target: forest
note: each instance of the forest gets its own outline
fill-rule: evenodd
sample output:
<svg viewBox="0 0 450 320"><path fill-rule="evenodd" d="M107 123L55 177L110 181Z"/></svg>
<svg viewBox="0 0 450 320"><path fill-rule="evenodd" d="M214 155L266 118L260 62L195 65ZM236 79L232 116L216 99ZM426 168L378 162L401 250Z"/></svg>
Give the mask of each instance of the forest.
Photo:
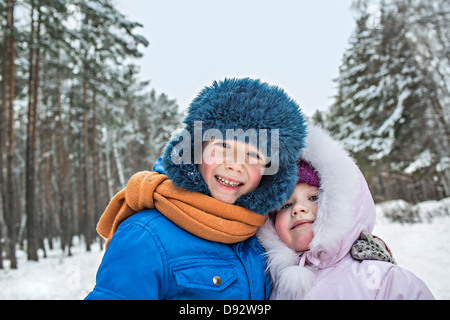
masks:
<svg viewBox="0 0 450 320"><path fill-rule="evenodd" d="M0 0L0 81L0 187L0 253L5 252L11 268L17 268L16 247L26 249L28 260L38 260L37 249L45 250L44 240L52 249L56 238L62 250L71 255L72 238L77 235L83 237L88 252L97 237L95 227L100 215L114 194L122 188L131 174L141 170L150 170L172 132L180 121L177 103L166 95L152 90L148 81L138 80L139 67L130 62L142 57L141 48L149 45L146 38L136 33L139 23L127 20L108 0ZM0 269L4 266L0 254Z"/></svg>
<svg viewBox="0 0 450 320"><path fill-rule="evenodd" d="M4 259L10 260L10 268L17 268L16 249L25 250L28 260L38 260L38 251L59 245L64 253L71 256L72 239L76 236L83 240L87 251L102 241L96 233L95 227L100 215L114 194L126 185L128 178L137 171L150 169L174 130L178 129L182 117L176 101L152 89L149 80L140 80L137 62L142 56L142 48L151 45L145 37L137 33L141 23L128 20L107 0L0 0L0 269ZM326 111L317 111L308 120L323 126L345 145L364 173L377 203L399 198L413 204L423 201L450 197L450 2L446 0L354 0L355 28L342 59L338 77L335 81L337 92L332 105Z"/></svg>
<svg viewBox="0 0 450 320"><path fill-rule="evenodd" d="M338 92L331 107L324 112L317 111L312 118L313 123L321 124L340 140L351 153L364 173L376 202L398 199L414 204L428 200L438 200L450 196L450 2L446 0L392 0L388 1L353 1L353 9L357 15L356 26L343 57L336 83Z"/></svg>

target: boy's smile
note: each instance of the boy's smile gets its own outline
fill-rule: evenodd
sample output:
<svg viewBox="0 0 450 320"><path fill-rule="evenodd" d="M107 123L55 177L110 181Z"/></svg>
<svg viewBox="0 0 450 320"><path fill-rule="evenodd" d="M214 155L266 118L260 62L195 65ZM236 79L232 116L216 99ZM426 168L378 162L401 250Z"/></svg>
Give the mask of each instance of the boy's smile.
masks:
<svg viewBox="0 0 450 320"><path fill-rule="evenodd" d="M234 180L230 179L220 176L215 176L215 177L218 182L224 186L229 187L238 187L242 185L242 183L237 181L232 181Z"/></svg>
<svg viewBox="0 0 450 320"><path fill-rule="evenodd" d="M199 170L208 187L212 197L226 203L233 204L239 197L252 191L257 188L262 177L262 172L265 165L266 158L259 152L257 148L243 142L234 140L213 140L208 142L203 142L203 148L202 163L198 165Z"/></svg>

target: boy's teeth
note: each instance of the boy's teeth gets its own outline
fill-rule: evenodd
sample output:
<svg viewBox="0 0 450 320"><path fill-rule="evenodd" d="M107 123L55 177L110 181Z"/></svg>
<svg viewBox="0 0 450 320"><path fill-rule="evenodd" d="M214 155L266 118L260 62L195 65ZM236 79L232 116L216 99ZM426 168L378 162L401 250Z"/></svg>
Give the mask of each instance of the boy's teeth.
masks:
<svg viewBox="0 0 450 320"><path fill-rule="evenodd" d="M241 183L239 182L233 182L223 178L219 176L216 176L218 181L222 184L226 186L235 187L241 185Z"/></svg>

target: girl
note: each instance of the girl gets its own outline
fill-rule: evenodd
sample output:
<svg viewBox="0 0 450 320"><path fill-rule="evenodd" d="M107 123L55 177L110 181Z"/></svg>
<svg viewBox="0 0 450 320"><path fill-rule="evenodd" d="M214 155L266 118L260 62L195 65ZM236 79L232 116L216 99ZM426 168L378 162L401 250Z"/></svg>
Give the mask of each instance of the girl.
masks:
<svg viewBox="0 0 450 320"><path fill-rule="evenodd" d="M271 212L270 217L259 231L257 235L267 252L269 270L275 285L270 299L435 299L424 282L409 271L389 262L369 260L359 261L354 259L351 254L352 246L362 233L365 237L372 231L375 220L375 205L365 180L359 169L342 147L320 128L310 126L305 148L302 152L299 164L298 181L294 192L288 201L275 212Z"/></svg>

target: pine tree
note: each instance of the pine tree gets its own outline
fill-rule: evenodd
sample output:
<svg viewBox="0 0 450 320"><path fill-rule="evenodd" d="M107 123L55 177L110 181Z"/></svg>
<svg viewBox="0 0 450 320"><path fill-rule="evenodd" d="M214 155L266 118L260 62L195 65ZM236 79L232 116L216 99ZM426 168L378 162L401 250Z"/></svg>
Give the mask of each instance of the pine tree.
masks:
<svg viewBox="0 0 450 320"><path fill-rule="evenodd" d="M2 107L2 116L4 116L2 123L5 129L7 146L5 149L2 145L2 150L6 151L6 174L3 193L4 193L3 200L4 200L3 209L4 217L6 221L8 236L8 247L9 251L10 267L14 269L17 268L16 252L15 248L16 242L16 225L15 198L16 180L14 174L15 162L14 164L15 142L15 137L14 122L15 118L14 101L16 93L16 43L15 39L16 29L15 25L14 12L16 4L15 0L7 0L2 6L6 9L3 13L5 18L5 23L2 24L3 30L3 46L2 81ZM3 174L3 168L1 168L1 174Z"/></svg>
<svg viewBox="0 0 450 320"><path fill-rule="evenodd" d="M135 33L139 23L128 21L108 0L24 0L21 4L21 19L14 20L15 1L0 0L0 45L1 68L0 85L0 179L1 186L0 239L0 257L5 250L12 269L17 267L15 250L18 243L20 250L26 246L29 259L37 259L37 248L43 249L45 258L45 241L52 250L55 238L60 240L61 249L70 255L73 235L83 236L88 251L94 239L95 225L114 192L124 187L127 178L137 170L151 170L152 162L159 156L166 141L180 121L176 101L150 90L149 81L138 80L139 69L128 60L142 57L140 47L148 44L147 39ZM4 264L0 258L0 268Z"/></svg>
<svg viewBox="0 0 450 320"><path fill-rule="evenodd" d="M35 182L36 163L35 163L37 132L37 118L38 112L37 108L39 96L40 60L41 55L40 50L40 41L42 21L42 14L40 1L32 0L30 13L31 15L31 28L29 46L29 72L28 95L28 120L27 141L26 164L26 206L27 246L28 260L38 261L37 251L38 245L36 221L35 198L36 187Z"/></svg>
<svg viewBox="0 0 450 320"><path fill-rule="evenodd" d="M6 65L6 51L5 34L3 31L0 35L0 60L2 61L0 66L1 70L1 74L0 103L1 104L0 111L0 187L0 238L3 239L3 223L5 219L4 216L7 211L6 204L6 189L3 171L5 161L6 149L6 92L6 83L5 79ZM0 30L6 30L6 3L0 2ZM3 248L2 241L0 240L0 269L3 269Z"/></svg>
<svg viewBox="0 0 450 320"><path fill-rule="evenodd" d="M388 3L380 1L379 23L375 27L369 23L371 15L367 13L367 7L362 6L355 33L350 41L350 49L345 53L338 80L339 90L334 104L330 109L324 121L327 128L343 141L347 148L352 151L376 192L378 200L401 196L415 202L430 198L448 197L449 143L450 136L446 109L448 105L449 57L443 58L443 52L449 52L450 44L441 39L447 39L442 30L450 30L450 26L443 17L449 14L447 2L435 0L431 5L422 1L395 0ZM439 63L433 57L441 52ZM439 25L438 31L433 31ZM434 20L436 16L441 18Z"/></svg>

